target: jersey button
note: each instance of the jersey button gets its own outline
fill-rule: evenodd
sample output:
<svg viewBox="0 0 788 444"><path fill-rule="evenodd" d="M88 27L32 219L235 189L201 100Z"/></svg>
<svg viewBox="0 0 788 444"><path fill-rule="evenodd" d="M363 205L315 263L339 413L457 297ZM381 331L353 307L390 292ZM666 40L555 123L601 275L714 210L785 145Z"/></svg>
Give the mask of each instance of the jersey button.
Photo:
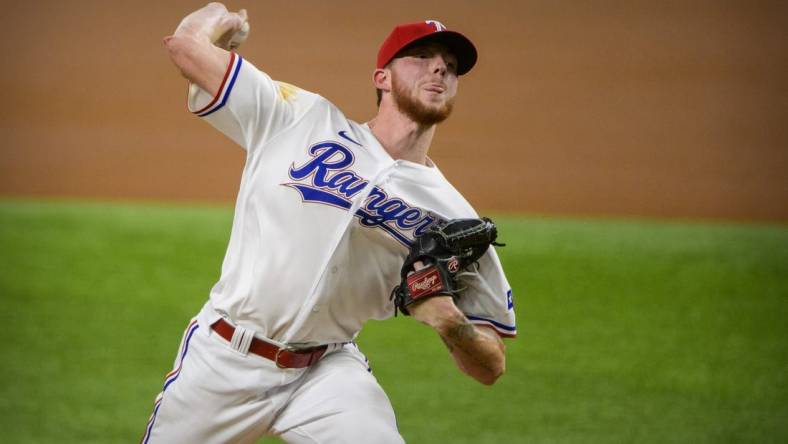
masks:
<svg viewBox="0 0 788 444"><path fill-rule="evenodd" d="M320 309L320 306L319 305L315 305L315 307L314 305L311 311L314 313L318 313Z"/></svg>
<svg viewBox="0 0 788 444"><path fill-rule="evenodd" d="M331 269L331 273L334 274L336 274L338 270L338 267L337 266L333 266Z"/></svg>

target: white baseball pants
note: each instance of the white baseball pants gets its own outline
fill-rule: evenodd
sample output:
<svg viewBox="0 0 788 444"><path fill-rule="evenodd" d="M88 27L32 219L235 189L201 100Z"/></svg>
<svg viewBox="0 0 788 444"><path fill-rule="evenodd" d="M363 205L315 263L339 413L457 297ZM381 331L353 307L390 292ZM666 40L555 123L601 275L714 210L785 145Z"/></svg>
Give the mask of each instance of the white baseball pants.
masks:
<svg viewBox="0 0 788 444"><path fill-rule="evenodd" d="M192 320L184 335L172 372L167 375L163 391L157 398L142 440L143 444L205 443L254 443L263 435L278 435L287 443L404 443L397 429L395 416L389 400L370 371L364 356L353 343L332 346L320 361L305 369L280 369L270 360L250 353L245 355L232 348L229 343L214 332L197 317Z"/></svg>

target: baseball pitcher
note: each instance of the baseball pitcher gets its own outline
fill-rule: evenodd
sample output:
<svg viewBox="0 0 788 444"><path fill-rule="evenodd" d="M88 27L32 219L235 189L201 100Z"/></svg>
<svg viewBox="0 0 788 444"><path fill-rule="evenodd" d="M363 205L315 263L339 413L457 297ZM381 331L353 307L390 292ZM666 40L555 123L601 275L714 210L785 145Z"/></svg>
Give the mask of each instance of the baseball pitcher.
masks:
<svg viewBox="0 0 788 444"><path fill-rule="evenodd" d="M221 3L212 3L186 16L164 44L171 60L189 82L188 109L243 148L246 156L229 243L219 278L202 310L189 323L142 438L143 443L254 443L263 435L277 435L289 443L403 443L391 405L354 340L366 321L405 314L435 329L460 370L483 384L493 384L505 371L505 351L501 337L516 336L511 290L495 250L497 231L493 221L480 217L427 156L437 125L451 114L460 76L469 72L478 58L472 41L433 19L396 26L380 46L372 79L378 95L379 113L364 124L352 121L324 97L274 79L234 51L250 32L246 11L230 12Z"/></svg>

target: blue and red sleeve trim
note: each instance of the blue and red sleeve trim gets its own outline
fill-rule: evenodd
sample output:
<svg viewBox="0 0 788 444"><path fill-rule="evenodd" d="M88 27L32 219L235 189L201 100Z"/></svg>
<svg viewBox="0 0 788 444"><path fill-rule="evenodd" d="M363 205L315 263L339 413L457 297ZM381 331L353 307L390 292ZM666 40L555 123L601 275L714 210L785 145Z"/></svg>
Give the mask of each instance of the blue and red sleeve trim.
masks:
<svg viewBox="0 0 788 444"><path fill-rule="evenodd" d="M200 117L205 117L219 110L225 105L232 90L238 75L243 60L241 56L231 52L231 57L225 74L217 93L210 103L200 109L192 112Z"/></svg>
<svg viewBox="0 0 788 444"><path fill-rule="evenodd" d="M487 326L491 328L500 336L510 338L514 338L517 334L516 330L516 326L512 325L512 326L504 324L494 320L472 315L466 315L472 324Z"/></svg>

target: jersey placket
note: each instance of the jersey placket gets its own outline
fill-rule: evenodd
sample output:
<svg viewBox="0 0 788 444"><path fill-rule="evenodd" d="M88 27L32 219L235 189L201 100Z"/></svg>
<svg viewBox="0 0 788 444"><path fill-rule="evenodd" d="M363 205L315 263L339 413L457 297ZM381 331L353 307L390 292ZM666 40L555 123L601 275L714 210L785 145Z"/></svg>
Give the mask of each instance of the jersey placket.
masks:
<svg viewBox="0 0 788 444"><path fill-rule="evenodd" d="M286 344L290 342L293 337L303 326L316 304L318 295L316 291L321 281L323 280L335 253L339 245L356 216L356 213L362 206L376 186L383 183L398 165L396 161L387 165L379 171L375 175L368 183L356 199L354 199L352 205L334 238L331 249L331 253L327 255L321 266L318 276L313 282L310 288L309 294L297 313L295 318L283 336L282 342Z"/></svg>

